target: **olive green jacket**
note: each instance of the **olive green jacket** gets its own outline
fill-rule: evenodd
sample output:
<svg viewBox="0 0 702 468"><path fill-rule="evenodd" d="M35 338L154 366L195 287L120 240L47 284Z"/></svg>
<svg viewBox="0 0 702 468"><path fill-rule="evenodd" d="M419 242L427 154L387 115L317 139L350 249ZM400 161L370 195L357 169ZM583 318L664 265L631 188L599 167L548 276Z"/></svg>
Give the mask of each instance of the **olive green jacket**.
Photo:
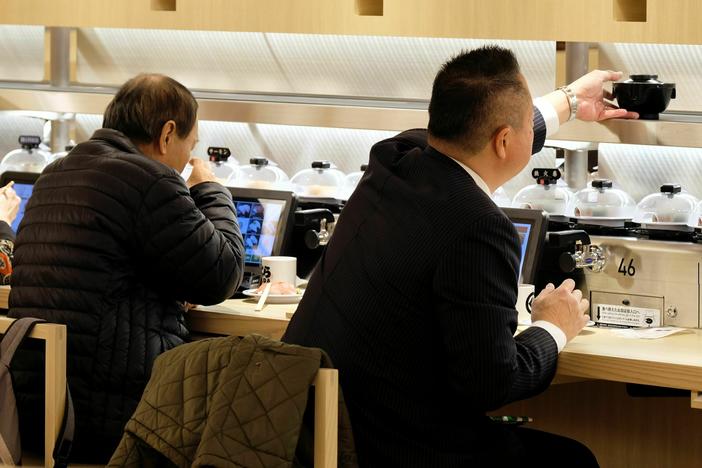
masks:
<svg viewBox="0 0 702 468"><path fill-rule="evenodd" d="M136 411L126 425L123 437L108 466L132 467L157 466L187 466L286 467L305 463L311 452L305 441L309 439L309 430L302 428L311 385L320 366L327 363L327 358L320 349L289 345L257 335L242 338L232 337L206 339L180 346L161 355L155 362L152 375ZM340 466L355 466L352 437L345 407L340 403Z"/></svg>

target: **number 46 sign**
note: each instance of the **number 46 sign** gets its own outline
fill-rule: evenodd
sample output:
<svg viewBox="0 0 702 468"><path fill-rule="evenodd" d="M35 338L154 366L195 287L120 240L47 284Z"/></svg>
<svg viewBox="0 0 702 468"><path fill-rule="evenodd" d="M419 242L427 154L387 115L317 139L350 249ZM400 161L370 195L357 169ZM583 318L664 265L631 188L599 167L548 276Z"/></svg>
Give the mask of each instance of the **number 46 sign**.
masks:
<svg viewBox="0 0 702 468"><path fill-rule="evenodd" d="M618 273L619 273L625 276L635 276L636 272L636 269L634 265L634 258L628 259L628 265L626 258L622 258L618 268Z"/></svg>

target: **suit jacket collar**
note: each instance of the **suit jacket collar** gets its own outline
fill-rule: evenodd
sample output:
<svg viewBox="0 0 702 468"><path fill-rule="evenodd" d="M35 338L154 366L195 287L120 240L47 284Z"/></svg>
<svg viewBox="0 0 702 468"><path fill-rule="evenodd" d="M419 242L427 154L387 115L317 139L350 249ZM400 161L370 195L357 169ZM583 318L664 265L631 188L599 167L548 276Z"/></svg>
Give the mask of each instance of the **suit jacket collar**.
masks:
<svg viewBox="0 0 702 468"><path fill-rule="evenodd" d="M425 153L429 156L434 158L452 163L452 166L460 168L463 173L467 173L479 188L489 197L491 197L491 192L488 186L482 178L474 170L457 160L439 151L431 146L427 146Z"/></svg>

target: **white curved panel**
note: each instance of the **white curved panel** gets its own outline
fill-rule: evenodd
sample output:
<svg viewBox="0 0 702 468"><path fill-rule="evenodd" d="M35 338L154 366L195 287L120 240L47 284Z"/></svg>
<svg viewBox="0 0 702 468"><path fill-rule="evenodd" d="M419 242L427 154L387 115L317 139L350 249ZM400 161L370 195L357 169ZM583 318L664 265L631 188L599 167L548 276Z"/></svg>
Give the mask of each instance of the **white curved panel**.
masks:
<svg viewBox="0 0 702 468"><path fill-rule="evenodd" d="M637 202L650 193L658 192L663 183L673 182L678 183L686 190L698 198L702 198L702 149L674 147L663 147L635 145L600 144L599 149L599 177L611 179L632 196Z"/></svg>
<svg viewBox="0 0 702 468"><path fill-rule="evenodd" d="M20 26L0 25L0 80L21 81L42 81L44 74L44 28L40 26Z"/></svg>
<svg viewBox="0 0 702 468"><path fill-rule="evenodd" d="M352 36L153 30L108 29L79 29L78 42L78 81L82 83L118 85L140 72L156 72L170 75L192 89L211 89L233 91L335 95L415 99L429 99L433 79L441 64L464 49L469 49L488 43L498 43L515 51L533 93L538 96L553 89L555 80L555 43L546 41L496 41L399 37Z"/></svg>

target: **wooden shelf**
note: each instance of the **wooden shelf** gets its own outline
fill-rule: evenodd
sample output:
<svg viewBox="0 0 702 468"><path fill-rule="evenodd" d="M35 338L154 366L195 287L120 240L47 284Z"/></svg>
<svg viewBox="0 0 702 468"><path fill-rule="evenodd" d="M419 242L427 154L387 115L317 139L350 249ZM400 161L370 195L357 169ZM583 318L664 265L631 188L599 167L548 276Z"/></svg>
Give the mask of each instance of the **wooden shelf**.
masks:
<svg viewBox="0 0 702 468"><path fill-rule="evenodd" d="M174 29L321 34L334 34L538 40L589 42L616 42L702 44L702 29L698 25L702 12L702 3L697 0L647 0L643 3L639 0L590 0L586 1L560 0L546 2L539 0L302 0L291 1L271 0L170 0L0 0L0 24L14 24L81 27Z"/></svg>
<svg viewBox="0 0 702 468"><path fill-rule="evenodd" d="M626 120L620 119L607 121L600 123L590 123L578 121L574 121L562 126L558 133L548 139L604 143L615 143L666 146L689 147L702 148L702 115L696 114L661 114L660 120Z"/></svg>

